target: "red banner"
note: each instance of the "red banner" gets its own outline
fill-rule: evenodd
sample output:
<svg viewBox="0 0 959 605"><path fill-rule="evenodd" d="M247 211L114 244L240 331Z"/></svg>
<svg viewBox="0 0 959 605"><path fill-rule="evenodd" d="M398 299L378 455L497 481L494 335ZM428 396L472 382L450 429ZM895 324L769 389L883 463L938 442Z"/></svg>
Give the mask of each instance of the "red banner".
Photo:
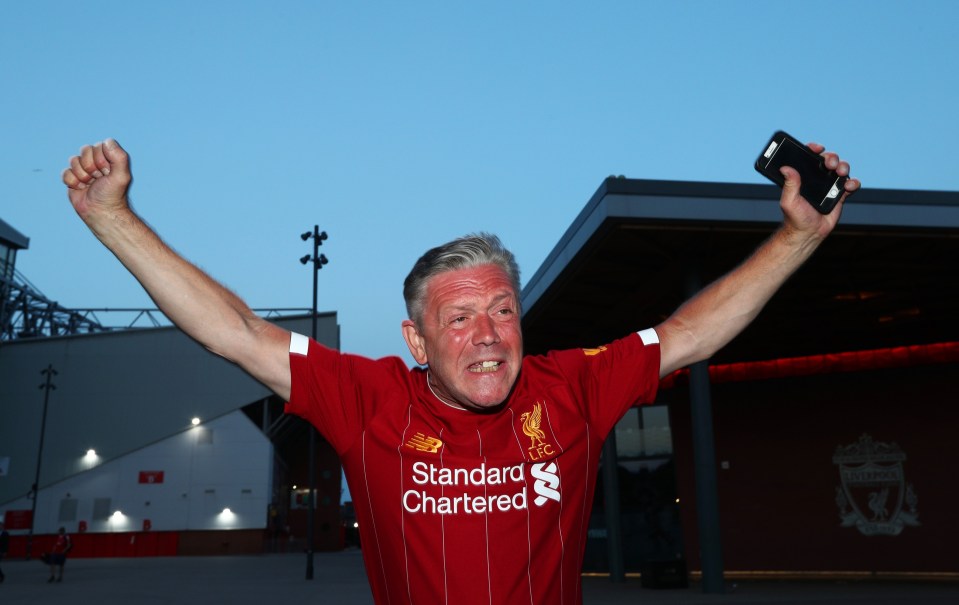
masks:
<svg viewBox="0 0 959 605"><path fill-rule="evenodd" d="M139 471L139 478L138 482L142 484L159 484L164 482L164 471Z"/></svg>
<svg viewBox="0 0 959 605"><path fill-rule="evenodd" d="M26 530L31 528L32 510L6 510L4 517L4 527L8 530Z"/></svg>

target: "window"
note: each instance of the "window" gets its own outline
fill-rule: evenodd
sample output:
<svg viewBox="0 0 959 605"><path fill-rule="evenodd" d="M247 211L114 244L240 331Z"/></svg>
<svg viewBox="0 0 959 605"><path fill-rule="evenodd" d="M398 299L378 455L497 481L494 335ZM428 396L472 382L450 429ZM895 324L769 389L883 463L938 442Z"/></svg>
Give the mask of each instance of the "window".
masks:
<svg viewBox="0 0 959 605"><path fill-rule="evenodd" d="M654 457L671 456L673 452L668 407L664 405L633 407L617 424L615 430L618 458L623 460Z"/></svg>
<svg viewBox="0 0 959 605"><path fill-rule="evenodd" d="M104 521L108 520L112 513L111 508L111 498L107 497L107 498L94 498L92 519L95 521Z"/></svg>
<svg viewBox="0 0 959 605"><path fill-rule="evenodd" d="M66 497L60 501L58 520L60 523L75 522L77 517L78 499Z"/></svg>

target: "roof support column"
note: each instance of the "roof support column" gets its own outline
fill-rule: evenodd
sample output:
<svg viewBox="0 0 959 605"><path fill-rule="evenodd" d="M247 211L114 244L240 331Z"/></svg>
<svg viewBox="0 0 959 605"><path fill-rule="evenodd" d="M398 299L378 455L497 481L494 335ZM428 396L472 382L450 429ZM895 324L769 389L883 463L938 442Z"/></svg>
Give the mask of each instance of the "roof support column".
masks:
<svg viewBox="0 0 959 605"><path fill-rule="evenodd" d="M619 583L626 581L623 547L620 501L620 491L618 483L618 458L616 442L616 432L614 427L603 446L602 470L604 505L604 513L606 525L607 549L609 563L610 581Z"/></svg>
<svg viewBox="0 0 959 605"><path fill-rule="evenodd" d="M692 434L696 491L696 504L702 571L702 588L704 593L720 594L724 592L723 567L718 500L718 486L708 361L703 361L690 366L690 393ZM688 298L694 295L701 289L701 282L695 262L688 265L687 289Z"/></svg>

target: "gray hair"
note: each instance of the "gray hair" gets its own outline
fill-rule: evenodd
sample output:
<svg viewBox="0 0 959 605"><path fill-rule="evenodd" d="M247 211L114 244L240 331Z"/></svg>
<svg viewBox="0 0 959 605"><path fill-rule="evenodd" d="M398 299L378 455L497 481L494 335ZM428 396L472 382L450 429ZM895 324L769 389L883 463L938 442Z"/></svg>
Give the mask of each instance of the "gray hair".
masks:
<svg viewBox="0 0 959 605"><path fill-rule="evenodd" d="M422 325L427 283L435 276L444 272L487 265L495 265L502 269L510 280L519 302L520 284L520 271L514 256L502 243L498 237L489 233L481 232L464 236L429 250L419 258L404 282L404 296L409 316L418 326Z"/></svg>

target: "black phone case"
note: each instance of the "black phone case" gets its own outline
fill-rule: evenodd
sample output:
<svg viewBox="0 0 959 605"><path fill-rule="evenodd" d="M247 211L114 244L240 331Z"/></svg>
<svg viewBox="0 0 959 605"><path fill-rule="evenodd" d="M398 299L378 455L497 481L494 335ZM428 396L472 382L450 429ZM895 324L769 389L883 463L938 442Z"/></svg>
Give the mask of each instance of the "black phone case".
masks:
<svg viewBox="0 0 959 605"><path fill-rule="evenodd" d="M789 165L799 172L801 179L800 193L816 210L823 214L830 214L842 196L847 177L843 177L825 167L823 158L793 137L782 131L777 131L769 140L755 162L755 169L782 188L785 181L779 169L781 165Z"/></svg>

